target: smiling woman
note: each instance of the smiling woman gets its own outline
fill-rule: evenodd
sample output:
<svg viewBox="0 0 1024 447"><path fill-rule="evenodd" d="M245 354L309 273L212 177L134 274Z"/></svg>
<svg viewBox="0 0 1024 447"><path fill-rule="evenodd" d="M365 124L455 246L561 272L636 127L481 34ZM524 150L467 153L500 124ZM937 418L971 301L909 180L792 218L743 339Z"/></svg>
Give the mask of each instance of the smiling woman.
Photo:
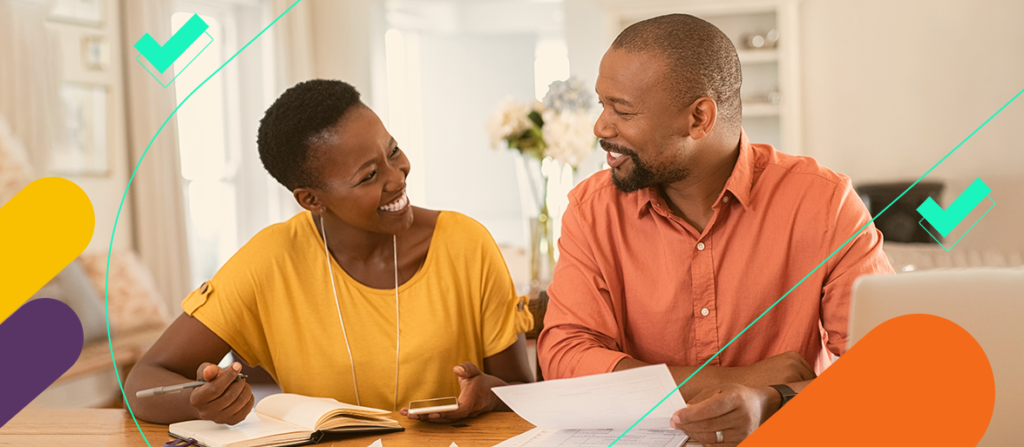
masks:
<svg viewBox="0 0 1024 447"><path fill-rule="evenodd" d="M425 416L431 421L446 422L502 408L490 388L510 383L532 381L520 321L530 320L529 311L522 305L496 244L483 226L464 215L412 207L405 191L410 165L397 143L374 112L361 103L354 87L339 81L315 80L298 84L282 94L261 120L258 142L261 159L272 176L287 187L305 210L287 221L264 229L245 245L208 281L186 298L182 305L184 312L132 371L126 383L131 406L141 419L164 423L199 418L237 424L252 408L252 393L245 381L232 381L238 370L212 365L232 349L251 365L266 368L285 392L337 399L344 402L396 410L410 401L458 395L458 410ZM136 399L132 391L195 379L211 382L186 394Z"/></svg>

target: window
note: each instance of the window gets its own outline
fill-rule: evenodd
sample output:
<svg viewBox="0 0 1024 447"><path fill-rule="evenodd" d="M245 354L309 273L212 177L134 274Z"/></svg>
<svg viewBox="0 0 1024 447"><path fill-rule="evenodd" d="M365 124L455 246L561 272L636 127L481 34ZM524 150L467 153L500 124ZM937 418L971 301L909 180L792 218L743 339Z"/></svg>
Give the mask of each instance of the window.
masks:
<svg viewBox="0 0 1024 447"><path fill-rule="evenodd" d="M192 282L198 284L210 278L253 233L270 224L269 211L268 176L259 162L255 142L256 128L265 107L263 84L266 80L261 67L268 56L259 46L270 45L270 36L263 36L215 75L206 80L213 73L246 42L258 33L266 24L262 1L180 1L176 3L177 11L171 18L172 30L177 30L195 13L206 22L213 41L196 59L182 58L174 63L175 72L180 73L173 86L179 104L188 98L176 113L181 173L183 180Z"/></svg>

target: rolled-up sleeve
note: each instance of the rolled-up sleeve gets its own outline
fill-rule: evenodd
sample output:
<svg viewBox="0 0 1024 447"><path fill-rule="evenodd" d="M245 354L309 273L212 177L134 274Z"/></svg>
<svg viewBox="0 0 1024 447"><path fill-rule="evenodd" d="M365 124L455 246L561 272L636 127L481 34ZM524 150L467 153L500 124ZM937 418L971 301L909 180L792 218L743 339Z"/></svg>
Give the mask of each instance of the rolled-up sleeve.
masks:
<svg viewBox="0 0 1024 447"><path fill-rule="evenodd" d="M847 348L850 301L853 283L859 277L865 275L892 274L894 272L883 250L883 235L871 222L871 216L866 207L852 187L848 177L842 176L843 181L838 185L833 196L827 227L829 232L828 245L830 251L842 246L827 262L827 274L822 285L821 312L821 322L827 334L827 347L834 355L843 355Z"/></svg>
<svg viewBox="0 0 1024 447"><path fill-rule="evenodd" d="M581 208L577 197L571 195L569 205L563 217L561 236L558 243L560 254L552 282L548 289L549 302L544 321L544 328L538 340L538 352L540 364L545 378L552 379L574 377L611 372L619 361L628 356L621 348L621 330L614 311L614 304L604 276L585 229L592 229L592 222L588 222L581 214Z"/></svg>

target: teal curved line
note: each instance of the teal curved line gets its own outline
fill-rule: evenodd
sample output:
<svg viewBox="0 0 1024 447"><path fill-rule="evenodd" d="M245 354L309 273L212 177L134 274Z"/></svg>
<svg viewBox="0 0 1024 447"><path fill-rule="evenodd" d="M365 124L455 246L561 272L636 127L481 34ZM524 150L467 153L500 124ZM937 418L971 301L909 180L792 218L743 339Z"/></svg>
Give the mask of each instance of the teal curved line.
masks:
<svg viewBox="0 0 1024 447"><path fill-rule="evenodd" d="M104 307L106 318L107 338L114 370L125 405L146 445L152 447L140 426L128 402L118 371L113 349L110 329L109 306L108 298L110 254L116 232L117 224L127 195L138 169L155 140L165 126L183 104L201 87L279 20L302 0L297 0L221 65L195 88L176 106L157 131L137 163L127 184L121 200L115 220L108 249L107 265L105 278Z"/></svg>
<svg viewBox="0 0 1024 447"><path fill-rule="evenodd" d="M663 403L675 393L695 375L716 358L727 348L776 306L844 247L865 230L880 216L970 139L1008 106L1024 93L1022 89L1008 101L941 159L889 204L820 263L756 318L706 361L652 408L613 441L608 447L614 445Z"/></svg>

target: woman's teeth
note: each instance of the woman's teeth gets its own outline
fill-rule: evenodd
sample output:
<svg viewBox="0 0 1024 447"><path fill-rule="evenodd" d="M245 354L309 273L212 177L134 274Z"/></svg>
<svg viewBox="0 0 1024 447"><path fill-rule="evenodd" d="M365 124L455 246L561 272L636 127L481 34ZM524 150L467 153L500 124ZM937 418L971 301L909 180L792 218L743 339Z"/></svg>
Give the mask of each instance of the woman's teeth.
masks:
<svg viewBox="0 0 1024 447"><path fill-rule="evenodd" d="M403 209L409 204L409 199L404 191L401 197L395 201L379 208L379 210L389 212L394 212L399 211Z"/></svg>

